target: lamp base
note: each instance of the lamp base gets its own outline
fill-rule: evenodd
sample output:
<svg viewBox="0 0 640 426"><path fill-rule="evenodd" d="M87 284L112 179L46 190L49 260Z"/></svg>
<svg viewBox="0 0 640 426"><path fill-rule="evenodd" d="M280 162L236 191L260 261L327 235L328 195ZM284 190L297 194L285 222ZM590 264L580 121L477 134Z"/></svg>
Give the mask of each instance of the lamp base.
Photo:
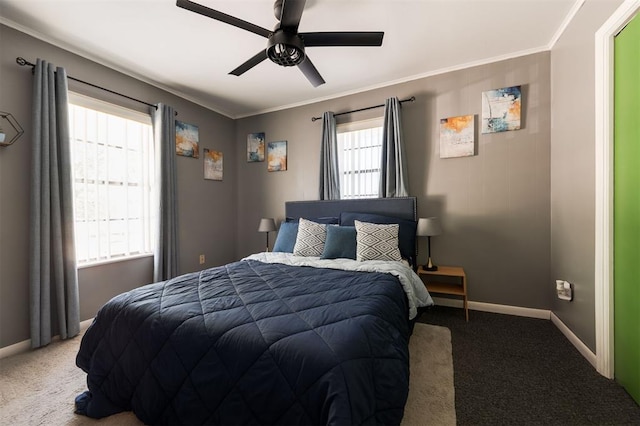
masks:
<svg viewBox="0 0 640 426"><path fill-rule="evenodd" d="M438 269L438 267L434 265L433 264L430 255L429 255L427 264L423 266L423 269L427 271L437 271Z"/></svg>

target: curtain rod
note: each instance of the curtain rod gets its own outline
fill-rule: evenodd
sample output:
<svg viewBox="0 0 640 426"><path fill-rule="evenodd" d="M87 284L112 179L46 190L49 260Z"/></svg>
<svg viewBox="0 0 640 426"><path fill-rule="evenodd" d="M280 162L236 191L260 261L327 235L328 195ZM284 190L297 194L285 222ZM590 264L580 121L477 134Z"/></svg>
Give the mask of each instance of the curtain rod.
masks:
<svg viewBox="0 0 640 426"><path fill-rule="evenodd" d="M148 106L157 109L157 105L151 104L146 102L129 96L106 88L96 85L92 83L81 80L71 76L67 76L67 78L92 87L111 93L131 100ZM21 66L29 66L33 69L36 65L27 61L21 57L17 57L16 62ZM176 111L174 115L179 115Z"/></svg>
<svg viewBox="0 0 640 426"><path fill-rule="evenodd" d="M334 114L334 116L338 116L367 110L384 107L386 105L384 104L379 104L381 105L377 105L358 109ZM402 100L400 100L400 103L408 102L412 102L415 101L415 96L410 96L412 97ZM320 120L323 118L321 117L312 117L310 121L315 122L316 120Z"/></svg>

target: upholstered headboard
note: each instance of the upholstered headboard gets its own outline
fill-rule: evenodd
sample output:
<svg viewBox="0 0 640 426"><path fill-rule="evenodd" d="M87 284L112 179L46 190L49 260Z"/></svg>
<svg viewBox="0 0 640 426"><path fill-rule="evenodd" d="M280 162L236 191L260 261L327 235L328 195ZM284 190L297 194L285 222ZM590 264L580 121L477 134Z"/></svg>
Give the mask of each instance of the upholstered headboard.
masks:
<svg viewBox="0 0 640 426"><path fill-rule="evenodd" d="M416 228L417 214L415 197L403 197L401 198L387 198L344 200L302 201L291 201L285 203L286 217L291 219L304 218L312 219L319 218L327 219L334 218L340 218L340 222L324 222L327 223L337 223L349 225L353 225L354 218L377 223L399 223L399 247L402 254L415 269L417 259ZM398 222L385 220L386 217L398 218ZM352 213L363 213L361 216Z"/></svg>
<svg viewBox="0 0 640 426"><path fill-rule="evenodd" d="M376 214L396 217L409 220L417 221L416 197L401 197L399 198L384 198L340 200L302 201L289 201L285 203L285 211L286 217L300 218L301 217L320 217L339 216L343 212L359 212Z"/></svg>

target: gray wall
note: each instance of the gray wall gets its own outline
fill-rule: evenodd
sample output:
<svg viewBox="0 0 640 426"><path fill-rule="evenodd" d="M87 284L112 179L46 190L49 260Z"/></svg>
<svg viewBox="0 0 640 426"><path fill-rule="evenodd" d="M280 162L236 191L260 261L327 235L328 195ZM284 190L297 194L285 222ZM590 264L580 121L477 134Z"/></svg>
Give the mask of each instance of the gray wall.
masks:
<svg viewBox="0 0 640 426"><path fill-rule="evenodd" d="M264 248L264 235L256 232L260 217L284 218L284 200L317 199L320 123L309 120L327 110L338 112L381 103L389 96L418 98L403 107L405 136L409 160L410 193L418 198L418 216L440 216L445 233L432 239L433 259L439 264L464 265L469 279L470 300L553 310L591 349L595 348L593 271L594 253L594 33L622 1L588 1L584 5L551 51L435 76L306 106L233 121L170 94L21 33L0 25L0 110L12 112L27 132L14 146L0 149L0 348L28 338L28 245L31 73L15 64L15 57L22 56L33 62L37 56L66 67L69 74L151 102L163 102L173 105L180 113L178 119L200 126L201 146L225 152L225 177L223 183L202 180L202 161L178 156L180 217L181 273L199 269L197 256L204 252L208 266L220 265ZM451 116L481 113L480 95L482 91L517 84L523 85L523 130L491 135L476 134L478 156L455 159L439 159L438 119ZM151 280L151 262L148 258L84 269L79 271L82 319L90 318L108 298ZM266 163L246 163L246 135L260 130L266 133L267 141L289 140L289 169L285 172L266 172ZM567 279L575 284L575 300L569 304L555 299L553 279ZM71 89L139 110L138 105L72 84ZM382 115L381 109L342 117L354 121ZM419 261L425 261L426 243L421 240Z"/></svg>
<svg viewBox="0 0 640 426"><path fill-rule="evenodd" d="M595 353L595 300L594 296L595 222L595 66L595 33L622 2L616 1L589 1L584 4L551 51L551 73L553 122L551 132L551 278L570 281L574 286L574 299L571 303L553 298L552 311Z"/></svg>
<svg viewBox="0 0 640 426"><path fill-rule="evenodd" d="M402 99L415 95L417 101L403 105L403 119L409 171L410 195L418 197L418 216L440 216L444 230L443 235L432 238L433 259L437 264L463 265L469 280L469 298L474 301L545 309L549 309L554 288L550 278L550 83L549 78L550 54L546 52L418 80L315 104L241 119L237 122L238 212L238 257L263 249L265 236L256 232L260 217L284 218L284 200L317 199L321 121L312 122L310 118L328 110L339 112L383 103L387 97L396 96ZM478 156L450 159L439 159L439 118L476 113L476 120L480 120L482 91L513 85L523 85L523 130L490 135L477 134ZM267 172L265 163L246 163L246 136L253 132L265 132L267 141L288 140L288 170L284 172ZM354 121L383 115L383 108L344 117ZM425 262L426 242L421 241L419 260Z"/></svg>
<svg viewBox="0 0 640 426"><path fill-rule="evenodd" d="M152 103L161 102L174 106L179 113L178 119L199 126L201 151L205 148L223 151L226 166L222 183L203 180L203 159L177 157L178 176L180 271L185 272L201 269L198 260L199 254L205 254L208 267L223 264L235 259L235 239L236 218L234 206L236 198L236 151L234 147L235 121L154 87L63 50L0 24L0 110L12 113L25 130L25 134L11 147L0 148L0 348L29 339L28 284L29 192L30 170L32 75L29 68L18 66L14 61L19 55L32 62L40 57L65 68L70 75ZM149 257L136 260L80 269L79 273L81 320L92 318L99 307L116 294L149 282L152 278L152 263ZM70 81L70 89L127 107L144 111L147 107Z"/></svg>

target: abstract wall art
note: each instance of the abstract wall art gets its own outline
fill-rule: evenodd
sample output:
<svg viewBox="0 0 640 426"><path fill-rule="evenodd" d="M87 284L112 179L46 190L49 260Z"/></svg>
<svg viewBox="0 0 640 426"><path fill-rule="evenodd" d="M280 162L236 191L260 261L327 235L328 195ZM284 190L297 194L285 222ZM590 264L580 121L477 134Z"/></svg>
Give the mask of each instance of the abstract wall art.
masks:
<svg viewBox="0 0 640 426"><path fill-rule="evenodd" d="M482 134L501 132L515 130L519 130L521 121L521 86L514 86L488 91L482 93Z"/></svg>
<svg viewBox="0 0 640 426"><path fill-rule="evenodd" d="M188 157L199 158L199 132L197 126L179 121L176 120L176 154L179 155Z"/></svg>
<svg viewBox="0 0 640 426"><path fill-rule="evenodd" d="M267 168L269 172L276 171L287 171L287 141L277 141L275 142L268 142L267 147Z"/></svg>
<svg viewBox="0 0 640 426"><path fill-rule="evenodd" d="M475 115L460 116L445 118L440 120L440 158L453 158L458 157L473 156L475 152Z"/></svg>
<svg viewBox="0 0 640 426"><path fill-rule="evenodd" d="M204 161L204 179L209 180L223 181L223 153L218 151L210 150L204 147L203 151Z"/></svg>
<svg viewBox="0 0 640 426"><path fill-rule="evenodd" d="M247 135L247 162L263 162L265 158L265 133L252 133Z"/></svg>

